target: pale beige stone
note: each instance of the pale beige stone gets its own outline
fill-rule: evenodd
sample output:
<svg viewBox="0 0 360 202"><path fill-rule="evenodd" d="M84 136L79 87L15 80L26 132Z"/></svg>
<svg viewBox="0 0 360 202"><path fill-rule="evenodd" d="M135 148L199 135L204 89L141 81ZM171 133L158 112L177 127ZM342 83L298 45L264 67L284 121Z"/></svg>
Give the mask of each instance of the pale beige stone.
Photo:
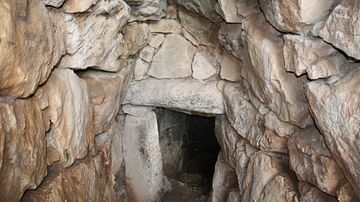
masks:
<svg viewBox="0 0 360 202"><path fill-rule="evenodd" d="M344 51L348 56L360 59L360 36L359 32L360 28L359 15L360 15L359 11L360 7L358 0L344 0L338 5L333 9L331 15L328 17L324 26L318 33L321 38L328 42L332 44L336 47Z"/></svg>
<svg viewBox="0 0 360 202"><path fill-rule="evenodd" d="M283 55L283 40L277 36L280 34L268 24L262 15L255 14L248 17L244 22L246 46L247 53L245 54L244 61L244 65L242 69L242 75L245 81L248 83L250 91L253 92L256 98L267 106L278 116L280 120L294 124L300 127L304 127L309 124L311 124L310 116L304 93L302 79L298 78L293 74L286 72Z"/></svg>
<svg viewBox="0 0 360 202"><path fill-rule="evenodd" d="M311 82L307 84L307 94L311 111L316 123L325 139L328 148L333 157L342 170L345 176L354 189L355 193L360 197L360 170L357 168L360 163L360 151L358 133L359 135L360 121L357 115L360 113L359 102L360 88L358 88L360 80L360 72L358 67L341 75L332 77L326 81L322 80Z"/></svg>
<svg viewBox="0 0 360 202"><path fill-rule="evenodd" d="M160 49L155 55L153 59L152 63L149 69L148 74L156 78L178 78L189 77L192 73L191 69L191 65L196 49L193 45L181 36L176 34L169 34L166 38L163 44Z"/></svg>
<svg viewBox="0 0 360 202"><path fill-rule="evenodd" d="M163 107L196 112L212 114L224 114L223 98L221 92L218 90L216 81L203 82L198 80L180 79L172 79L160 80L152 78L148 78L143 80L131 82L130 84L123 104L127 104L151 106Z"/></svg>
<svg viewBox="0 0 360 202"><path fill-rule="evenodd" d="M241 60L244 49L243 51L243 46L241 36L243 32L242 28L242 24L227 24L227 23L222 25L219 31L218 38L218 40L223 47L230 53Z"/></svg>
<svg viewBox="0 0 360 202"><path fill-rule="evenodd" d="M225 53L222 58L220 64L221 66L220 77L225 80L232 81L237 81L241 80L241 70L242 64L240 60L233 56L229 54Z"/></svg>
<svg viewBox="0 0 360 202"><path fill-rule="evenodd" d="M164 42L165 38L164 34L156 34L151 37L151 42L150 40L149 45L153 47L154 48L159 48L162 43Z"/></svg>
<svg viewBox="0 0 360 202"><path fill-rule="evenodd" d="M43 3L48 6L57 7L57 8L61 6L66 1L64 0L42 0Z"/></svg>
<svg viewBox="0 0 360 202"><path fill-rule="evenodd" d="M145 61L149 63L151 62L155 52L154 48L150 46L145 46L140 52L139 57Z"/></svg>
<svg viewBox="0 0 360 202"><path fill-rule="evenodd" d="M171 19L164 19L150 23L150 31L153 33L172 33L177 34L181 33L181 25L178 21Z"/></svg>
<svg viewBox="0 0 360 202"><path fill-rule="evenodd" d="M185 8L188 10L193 13L196 13L214 22L219 22L222 20L221 17L217 14L215 9L217 2L216 0L202 0L198 1L188 0L171 0L171 1L176 3L176 4Z"/></svg>
<svg viewBox="0 0 360 202"><path fill-rule="evenodd" d="M288 145L289 149L290 164L292 168L295 172L299 180L305 181L310 183L318 188L322 191L334 196L336 195L336 190L340 187L341 183L345 180L341 170L331 155L326 146L323 138L319 132L315 128L311 127L300 131L296 133L293 137L289 139Z"/></svg>
<svg viewBox="0 0 360 202"><path fill-rule="evenodd" d="M218 13L224 18L227 23L241 23L242 19L242 17L238 12L237 4L239 4L243 1L224 0L218 0L219 6L220 7L216 8L217 13Z"/></svg>
<svg viewBox="0 0 360 202"><path fill-rule="evenodd" d="M67 0L64 5L63 8L64 8L64 12L69 13L78 13L85 12L89 9L94 5L96 4L98 0Z"/></svg>
<svg viewBox="0 0 360 202"><path fill-rule="evenodd" d="M128 115L126 116L124 132L124 150L126 185L131 198L135 201L156 201L160 195L164 188L164 178L162 165L161 154L159 143L159 138L156 115L154 112L150 111L139 117Z"/></svg>
<svg viewBox="0 0 360 202"><path fill-rule="evenodd" d="M331 46L320 39L308 37L297 35L285 35L284 40L285 38L284 51L285 67L287 71L294 72L298 77L306 72L310 79L314 79L325 78L336 74L341 72L345 57L337 51Z"/></svg>
<svg viewBox="0 0 360 202"><path fill-rule="evenodd" d="M194 57L192 64L192 77L196 79L202 80L207 79L215 75L217 71L213 64L212 64L210 55L208 53L204 52L198 52Z"/></svg>
<svg viewBox="0 0 360 202"><path fill-rule="evenodd" d="M147 72L148 72L149 64L141 59L139 58L136 62L134 68L134 80L138 81L146 78Z"/></svg>
<svg viewBox="0 0 360 202"><path fill-rule="evenodd" d="M126 27L124 35L124 41L122 45L122 51L121 55L124 56L132 56L136 54L140 50L147 45L150 41L151 33L148 24L144 23L140 23L132 22L134 23L129 23Z"/></svg>
<svg viewBox="0 0 360 202"><path fill-rule="evenodd" d="M47 159L48 165L50 165L57 161L58 161L66 167L72 165L76 159L80 159L85 157L93 146L94 140L94 134L92 122L93 112L89 98L88 87L85 81L81 79L70 69L55 69L46 84L37 92L37 96L45 103L48 103L46 110L47 117L51 123L51 127L46 136L47 142Z"/></svg>

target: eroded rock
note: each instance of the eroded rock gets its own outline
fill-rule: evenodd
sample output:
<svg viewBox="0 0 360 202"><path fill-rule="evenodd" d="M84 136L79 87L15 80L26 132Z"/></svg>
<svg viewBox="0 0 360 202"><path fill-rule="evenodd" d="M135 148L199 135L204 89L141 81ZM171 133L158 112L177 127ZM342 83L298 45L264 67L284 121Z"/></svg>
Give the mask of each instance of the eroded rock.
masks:
<svg viewBox="0 0 360 202"><path fill-rule="evenodd" d="M213 64L212 65L211 57L205 52L198 52L194 57L192 64L192 74L193 78L202 80L207 79L215 75L217 71Z"/></svg>

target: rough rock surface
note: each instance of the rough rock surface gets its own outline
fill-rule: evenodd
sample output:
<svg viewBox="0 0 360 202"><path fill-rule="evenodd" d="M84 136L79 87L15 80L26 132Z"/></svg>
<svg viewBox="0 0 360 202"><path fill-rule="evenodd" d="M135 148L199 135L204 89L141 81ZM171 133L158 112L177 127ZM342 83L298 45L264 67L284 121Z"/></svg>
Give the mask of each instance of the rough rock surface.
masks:
<svg viewBox="0 0 360 202"><path fill-rule="evenodd" d="M45 134L48 126L40 106L33 98L28 100L1 100L0 103L0 173L0 201L19 201L21 198L24 191L28 189L32 189L36 188L47 174L46 155L46 143Z"/></svg>
<svg viewBox="0 0 360 202"><path fill-rule="evenodd" d="M222 16L224 18L226 22L231 23L241 23L242 21L242 17L238 12L238 4L239 4L243 3L241 1L223 0L218 0L219 6L215 8L218 14Z"/></svg>
<svg viewBox="0 0 360 202"><path fill-rule="evenodd" d="M159 142L159 137L156 116L155 112L149 111L141 117L135 117L127 114L124 131L124 149L126 184L131 199L135 201L156 201L164 187L164 180Z"/></svg>
<svg viewBox="0 0 360 202"><path fill-rule="evenodd" d="M327 20L323 28L318 33L321 38L328 42L332 44L336 47L342 50L348 55L357 59L360 59L360 40L359 31L360 27L359 18L360 3L356 0L344 0L338 5L334 8L331 14Z"/></svg>
<svg viewBox="0 0 360 202"><path fill-rule="evenodd" d="M305 181L310 183L317 187L324 192L335 196L336 192L339 188L341 184L345 180L341 170L332 157L326 146L323 138L319 132L315 128L311 127L300 131L290 138L288 144L289 150L290 164L292 168L295 172L299 180Z"/></svg>
<svg viewBox="0 0 360 202"><path fill-rule="evenodd" d="M57 8L61 6L66 1L64 0L42 0L44 4L48 6L57 7Z"/></svg>
<svg viewBox="0 0 360 202"><path fill-rule="evenodd" d="M162 17L165 16L165 12L167 4L167 0L124 0L132 7L131 9L131 13L132 17L131 17L130 21L139 21L154 20L158 20Z"/></svg>
<svg viewBox="0 0 360 202"><path fill-rule="evenodd" d="M192 64L192 74L193 78L202 80L207 79L211 77L216 74L217 71L213 64L212 64L210 56L205 52L198 52L194 57Z"/></svg>
<svg viewBox="0 0 360 202"><path fill-rule="evenodd" d="M358 68L344 74L332 78L326 81L316 81L308 83L307 88L307 94L309 101L312 114L322 134L324 135L325 141L333 157L339 165L347 179L354 189L358 196L360 196L360 173L358 166L360 163L360 151L358 133L359 135L360 122L358 115L360 112L359 104L360 100L360 90L358 86L360 82L360 70Z"/></svg>
<svg viewBox="0 0 360 202"><path fill-rule="evenodd" d="M169 34L166 38L159 51L155 55L153 59L152 63L149 69L148 74L156 78L178 78L189 77L192 73L191 68L191 64L196 50L194 46L184 38L182 36L174 34Z"/></svg>
<svg viewBox="0 0 360 202"><path fill-rule="evenodd" d="M340 72L343 68L342 64L345 60L344 56L334 49L333 47L319 39L315 38L311 38L298 35L285 35L284 53L285 65L286 70L291 72L295 72L298 77L306 72L310 79L314 79L325 78L336 74Z"/></svg>
<svg viewBox="0 0 360 202"><path fill-rule="evenodd" d="M242 64L240 60L239 60L235 57L229 54L225 54L222 58L220 64L221 66L220 77L225 80L232 81L240 81L242 77L241 76L241 68Z"/></svg>
<svg viewBox="0 0 360 202"><path fill-rule="evenodd" d="M180 34L181 32L181 25L178 21L171 19L163 19L158 21L157 21L150 24L150 31L153 33L169 33Z"/></svg>
<svg viewBox="0 0 360 202"><path fill-rule="evenodd" d="M261 14L255 14L248 17L243 26L246 28L246 36L245 36L248 54L243 69L243 78L249 83L250 89L261 102L266 104L274 113L278 115L281 120L289 122L301 127L306 126L309 122L310 117L304 93L302 81L291 74L286 72L283 55L283 40L279 37L279 33L270 26L265 20Z"/></svg>
<svg viewBox="0 0 360 202"><path fill-rule="evenodd" d="M321 191L315 187L307 183L303 182L299 182L299 191L301 195L300 200L302 202L334 202L338 201L336 198L329 195Z"/></svg>
<svg viewBox="0 0 360 202"><path fill-rule="evenodd" d="M242 28L242 24L223 24L220 29L219 31L218 38L219 42L228 52L232 54L236 57L240 59L242 58L243 51L243 46L241 36L243 31Z"/></svg>
<svg viewBox="0 0 360 202"><path fill-rule="evenodd" d="M146 45L149 41L151 35L149 26L145 23L137 23L133 22L135 23L129 23L126 27L124 35L124 41L122 44L121 52L122 50L122 56L130 56L134 55L141 49L146 46Z"/></svg>
<svg viewBox="0 0 360 202"><path fill-rule="evenodd" d="M79 13L84 12L91 8L92 6L96 4L98 0L67 0L63 7L65 12L68 13Z"/></svg>
<svg viewBox="0 0 360 202"><path fill-rule="evenodd" d="M129 104L162 107L178 109L186 111L190 111L214 114L224 114L223 98L221 92L217 89L217 81L205 82L194 80L181 79L159 80L151 78L130 83L129 88L124 101L125 104Z"/></svg>
<svg viewBox="0 0 360 202"><path fill-rule="evenodd" d="M107 71L116 71L120 69L120 62L118 59L121 53L121 47L122 39L120 31L122 27L126 22L129 17L129 8L122 0L110 1L101 0L95 7L93 12L84 16L79 16L71 14L64 14L64 20L66 28L66 50L67 54L62 59L59 67L79 69L85 69L90 67L95 69L99 69Z"/></svg>
<svg viewBox="0 0 360 202"><path fill-rule="evenodd" d="M40 0L36 0L27 2L12 0L5 0L0 2L0 16L1 20L0 25L1 28L0 33L0 96L26 97L34 93L35 89L47 79L51 71L60 58L64 51L58 50L55 46L58 40L62 40L55 37L52 31L52 25L47 10Z"/></svg>
<svg viewBox="0 0 360 202"><path fill-rule="evenodd" d="M75 165L66 169L61 166L57 165L52 166L49 170L49 174L42 185L35 191L28 191L24 196L22 200L26 202L31 201L37 202L48 201L115 201L115 194L112 189L112 185L110 177L107 175L110 171L108 166L106 157L98 155L97 156L86 158Z"/></svg>
<svg viewBox="0 0 360 202"><path fill-rule="evenodd" d="M294 0L290 1L272 0L259 0L260 4L263 11L268 21L272 24L278 29L284 32L305 33L309 32L313 25L318 22L325 19L333 6L333 4L337 2L336 0L320 0L316 1L306 0Z"/></svg>
<svg viewBox="0 0 360 202"><path fill-rule="evenodd" d="M216 0L196 0L198 1L190 0L170 0L181 6L194 13L196 13L210 20L210 21L217 22L221 21L221 18L217 13L215 9L217 2Z"/></svg>
<svg viewBox="0 0 360 202"><path fill-rule="evenodd" d="M88 86L89 90L90 102L93 107L93 115L94 133L99 134L107 131L110 127L110 125L118 112L122 97L121 93L126 83L129 79L127 78L128 72L109 73L98 71L88 71L81 75L81 78L85 80Z"/></svg>
<svg viewBox="0 0 360 202"><path fill-rule="evenodd" d="M41 104L43 105L47 104L46 113L51 123L51 127L46 136L47 142L47 160L49 166L54 162L59 161L67 167L74 163L76 159L84 158L92 147L94 139L94 134L92 122L93 111L89 100L88 87L85 81L79 78L72 70L59 68L54 70L47 83L36 93L41 99Z"/></svg>

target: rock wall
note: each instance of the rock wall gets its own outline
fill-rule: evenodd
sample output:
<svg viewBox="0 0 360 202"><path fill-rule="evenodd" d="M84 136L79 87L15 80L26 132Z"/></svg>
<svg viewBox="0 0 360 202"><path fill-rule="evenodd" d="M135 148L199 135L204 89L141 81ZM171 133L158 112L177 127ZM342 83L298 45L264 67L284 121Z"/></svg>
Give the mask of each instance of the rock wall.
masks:
<svg viewBox="0 0 360 202"><path fill-rule="evenodd" d="M182 115L169 115L156 111L155 107L167 108L185 113L216 117L216 136L221 148L215 168L211 201L359 201L360 194L359 89L360 81L359 68L360 52L359 25L360 5L358 0L281 1L277 0L185 0L34 0L30 1L2 0L0 6L0 201L157 201L169 187L165 173L177 172L169 164L180 161L176 155L178 148L168 148L173 154L164 155L165 143L174 133L165 129L179 130L186 127Z"/></svg>

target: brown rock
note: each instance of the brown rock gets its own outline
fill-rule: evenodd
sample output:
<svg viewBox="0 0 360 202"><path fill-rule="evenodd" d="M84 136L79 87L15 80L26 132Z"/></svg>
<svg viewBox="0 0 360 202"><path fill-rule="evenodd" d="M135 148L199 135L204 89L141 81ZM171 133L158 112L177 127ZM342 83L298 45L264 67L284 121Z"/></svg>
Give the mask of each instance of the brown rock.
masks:
<svg viewBox="0 0 360 202"><path fill-rule="evenodd" d="M47 115L51 123L51 127L46 136L47 140L47 160L49 165L56 161L59 161L67 167L74 163L75 160L83 158L87 155L89 150L92 148L94 140L94 132L92 124L92 119L93 113L89 98L88 87L85 81L81 79L70 69L55 69L46 84L37 92L37 96L41 97L42 103L48 103L46 110Z"/></svg>
<svg viewBox="0 0 360 202"><path fill-rule="evenodd" d="M299 191L301 195L300 200L300 202L334 202L338 201L333 197L321 191L315 187L305 182L299 182Z"/></svg>
<svg viewBox="0 0 360 202"><path fill-rule="evenodd" d="M124 35L124 42L122 45L122 55L125 56L130 56L134 55L140 50L144 47L145 47L148 42L149 44L151 33L149 27L146 23L129 23L126 27Z"/></svg>
<svg viewBox="0 0 360 202"><path fill-rule="evenodd" d="M39 0L28 1L8 0L0 1L0 19L1 17L0 28L0 96L26 97L34 93L37 87L44 82L45 82L54 66L58 61L63 51L59 51L55 48L57 41L62 39L56 39L53 33L50 17L43 3Z"/></svg>
<svg viewBox="0 0 360 202"><path fill-rule="evenodd" d="M49 174L40 187L33 191L28 191L23 197L22 201L27 202L60 201L115 201L115 194L112 186L112 182L109 173L110 173L109 166L106 162L107 160L104 155L96 155L82 160L75 165L69 168L64 168L60 165L54 165L49 170Z"/></svg>
<svg viewBox="0 0 360 202"><path fill-rule="evenodd" d="M35 189L41 182L47 173L46 158L46 140L45 135L47 128L47 124L46 122L39 104L34 99L28 99L24 100L9 101L1 100L0 103L0 186L0 201L20 201L21 198L25 190L30 189Z"/></svg>
<svg viewBox="0 0 360 202"><path fill-rule="evenodd" d="M331 155L326 146L323 138L317 130L313 127L298 131L294 136L289 139L288 144L289 150L290 164L292 168L295 172L299 180L308 182L317 187L322 191L334 196L336 195L336 192L339 188L342 182L345 180L342 172Z"/></svg>

